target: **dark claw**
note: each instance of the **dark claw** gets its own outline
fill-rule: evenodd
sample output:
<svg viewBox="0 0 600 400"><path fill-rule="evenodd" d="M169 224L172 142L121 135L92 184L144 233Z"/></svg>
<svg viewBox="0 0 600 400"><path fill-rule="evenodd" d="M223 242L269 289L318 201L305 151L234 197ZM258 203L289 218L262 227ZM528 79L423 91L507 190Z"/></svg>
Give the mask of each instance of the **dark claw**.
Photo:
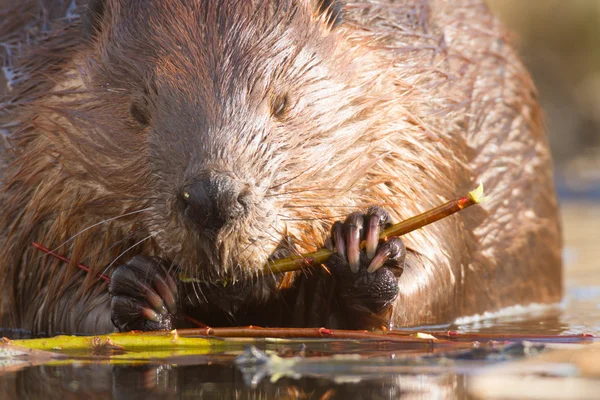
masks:
<svg viewBox="0 0 600 400"><path fill-rule="evenodd" d="M365 214L358 212L350 214L343 223L336 221L332 227L332 239L336 251L343 259L347 260L352 272L358 272L361 264L361 256L360 243L366 240L366 256L368 260L372 259L376 254L379 243L379 233L386 227L390 225L390 218L388 213L380 207L376 206L371 206Z"/></svg>
<svg viewBox="0 0 600 400"><path fill-rule="evenodd" d="M125 264L118 267L112 274L109 286L109 293L111 297L111 318L114 324L120 331L135 330L158 330L171 329L174 316L177 312L177 303L178 293L176 281L167 268L168 264L156 257L136 256Z"/></svg>
<svg viewBox="0 0 600 400"><path fill-rule="evenodd" d="M143 320L149 323L155 323L159 324L163 321L163 316L150 308L145 306L135 299L125 296L115 296L111 298L112 319L114 324L120 331L133 330L142 330L140 325L139 329L132 328L128 328L132 323L132 321ZM145 322L141 322L142 326Z"/></svg>
<svg viewBox="0 0 600 400"><path fill-rule="evenodd" d="M379 235L382 230L390 224L390 216L386 211L379 207L373 206L367 212L368 223L365 235L366 245L366 253L368 259L372 259L375 255L379 241Z"/></svg>
<svg viewBox="0 0 600 400"><path fill-rule="evenodd" d="M171 274L167 274L164 276L158 276L155 282L155 286L159 295L163 300L168 310L172 314L177 314L177 301L176 299L178 294L177 285L175 280Z"/></svg>
<svg viewBox="0 0 600 400"><path fill-rule="evenodd" d="M346 259L346 248L344 239L343 234L343 224L337 220L332 227L332 236L334 240L335 245L335 249L342 259Z"/></svg>
<svg viewBox="0 0 600 400"><path fill-rule="evenodd" d="M146 299L150 306L151 306L161 314L167 314L168 310L159 294L157 293L151 288L143 284L140 284L144 289Z"/></svg>
<svg viewBox="0 0 600 400"><path fill-rule="evenodd" d="M402 271L404 266L406 251L403 241L399 238L392 238L384 243L379 244L379 236L382 230L391 224L391 219L388 213L380 207L374 206L368 209L366 213L351 213L343 223L337 222L332 226L332 239L336 252L328 261L327 265L336 280L336 289L339 296L353 316L359 309L361 313L383 315L396 298L398 294L398 278ZM361 250L360 245L361 241L366 241L365 249Z"/></svg>
<svg viewBox="0 0 600 400"><path fill-rule="evenodd" d="M344 228L346 232L347 259L352 272L358 272L360 265L360 243L363 235L362 234L364 226L364 215L360 213L351 213L346 219L344 223Z"/></svg>
<svg viewBox="0 0 600 400"><path fill-rule="evenodd" d="M373 273L383 266L390 260L393 260L395 265L403 265L406 254L406 248L402 240L397 237L393 237L379 247L375 256L371 261L367 270L369 273Z"/></svg>

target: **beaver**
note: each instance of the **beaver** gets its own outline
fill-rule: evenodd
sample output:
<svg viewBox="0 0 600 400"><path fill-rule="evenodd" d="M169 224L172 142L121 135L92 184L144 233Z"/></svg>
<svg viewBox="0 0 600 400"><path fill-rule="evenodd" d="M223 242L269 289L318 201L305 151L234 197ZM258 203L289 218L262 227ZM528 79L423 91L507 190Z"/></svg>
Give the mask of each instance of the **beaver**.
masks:
<svg viewBox="0 0 600 400"><path fill-rule="evenodd" d="M30 0L2 11L15 21L0 28L6 79L1 105L0 220L0 327L25 329L35 335L187 327L193 318L210 325L321 326L352 328L400 327L453 322L457 317L496 310L509 305L557 302L561 296L561 234L549 152L535 87L507 39L507 33L481 0L342 1L332 0L92 0L75 8L71 2ZM472 189L480 181L488 187L489 202L406 235L378 243L378 232L392 222L405 219ZM270 260L314 250L325 245L337 251L322 267L285 274L261 274L262 266ZM69 257L69 266L34 249L34 241ZM82 262L92 270L86 274L75 267ZM97 278L100 272L111 276L109 284ZM63 13L57 18L47 17L60 6Z"/></svg>

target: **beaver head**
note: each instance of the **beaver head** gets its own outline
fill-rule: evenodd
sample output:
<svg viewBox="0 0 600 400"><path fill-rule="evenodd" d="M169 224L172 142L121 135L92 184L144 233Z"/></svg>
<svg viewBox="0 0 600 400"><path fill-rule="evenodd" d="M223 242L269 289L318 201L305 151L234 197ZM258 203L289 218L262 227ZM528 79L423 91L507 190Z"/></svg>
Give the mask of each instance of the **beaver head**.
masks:
<svg viewBox="0 0 600 400"><path fill-rule="evenodd" d="M367 51L351 46L344 38L348 33L342 22L340 5L333 1L265 0L216 2L207 0L107 0L93 2L86 27L92 49L83 73L94 94L94 112L103 115L94 123L98 141L107 138L111 145L139 153L136 161L121 165L130 173L121 186L147 201L148 210L139 220L153 236L162 256L175 262L188 273L197 277L254 275L277 249L289 248L290 237L304 250L319 246L330 222L322 216L346 212L337 208L345 201L347 189L365 176L366 166L347 171L348 163L360 164L365 148L373 145L366 134L377 121L371 110L381 97L368 98L374 85L372 69L364 68Z"/></svg>

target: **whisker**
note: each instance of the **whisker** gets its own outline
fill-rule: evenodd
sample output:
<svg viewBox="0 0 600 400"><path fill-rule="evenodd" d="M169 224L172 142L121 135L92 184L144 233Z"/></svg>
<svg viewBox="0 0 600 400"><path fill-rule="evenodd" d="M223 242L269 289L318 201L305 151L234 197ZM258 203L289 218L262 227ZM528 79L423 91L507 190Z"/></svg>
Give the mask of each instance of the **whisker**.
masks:
<svg viewBox="0 0 600 400"><path fill-rule="evenodd" d="M209 302L201 287L201 285L195 283L191 285L195 296L198 301L202 301L202 299L204 299L204 303L208 303Z"/></svg>
<svg viewBox="0 0 600 400"><path fill-rule="evenodd" d="M279 300L285 308L287 312L291 314L292 310L290 306L286 300L285 296L281 296L280 295ZM276 276L273 271L271 266L268 262L267 265L270 271L271 277L276 284L277 280ZM276 286L271 289L271 293L276 296L279 294L278 287ZM268 252L264 249L262 249L267 257L269 256ZM265 279L266 278L264 274L260 278Z"/></svg>
<svg viewBox="0 0 600 400"><path fill-rule="evenodd" d="M119 202L134 201L155 201L158 199L155 197L145 197L133 198L128 197L124 198L119 198L101 199L84 203L78 205L57 210L48 215L54 215L70 211L78 208L94 206L103 205L107 203Z"/></svg>
<svg viewBox="0 0 600 400"><path fill-rule="evenodd" d="M289 234L282 232L278 231L274 226L273 228L277 233L283 237L286 237L286 241L288 245L294 251L296 251L297 256L302 256L302 253L301 253L295 249L294 243L299 243L307 246L318 247L321 245L315 241L311 242L309 242L300 238L294 236L290 236ZM291 241L290 243L290 237L293 242L293 244Z"/></svg>
<svg viewBox="0 0 600 400"><path fill-rule="evenodd" d="M137 242L128 248L120 254L104 269L102 274L106 274L115 263L125 254L130 250L142 243L148 240L162 232L162 230L160 231L154 232Z"/></svg>
<svg viewBox="0 0 600 400"><path fill-rule="evenodd" d="M288 234L286 237L285 242L286 240L287 247L292 253L293 254L301 258L304 256L294 245L291 241ZM302 274L306 277L308 277L308 274L310 269L308 268L301 268L300 270ZM294 237L292 238L295 242L299 242L307 245L311 245L309 243L303 240ZM272 269L270 265L269 264L269 268L270 268L272 273Z"/></svg>
<svg viewBox="0 0 600 400"><path fill-rule="evenodd" d="M300 193L312 192L319 191L329 191L327 192L335 191L344 192L342 191L347 191L350 189L328 188L322 188L318 187L320 188L309 188L303 189L291 190L284 192L265 195L265 197L276 197L290 195L294 195Z"/></svg>
<svg viewBox="0 0 600 400"><path fill-rule="evenodd" d="M283 234L276 229L276 228L272 226L272 227L277 233L281 235L282 239L282 240L286 246L286 248L294 253L299 256L303 255L295 248L295 247L287 234ZM265 233L273 238L273 240L277 242L277 237L273 234L269 232ZM301 240L297 240L299 242L303 242L301 243L308 244ZM296 240L296 238L293 239Z"/></svg>
<svg viewBox="0 0 600 400"><path fill-rule="evenodd" d="M156 198L146 197L148 198L123 198L105 199L94 201L92 201L70 207L59 209L49 213L45 216L45 220L50 220L57 217L61 214L75 210L83 208L89 208L95 206L101 206L115 202L119 202L122 203L130 200L143 201L156 201Z"/></svg>
<svg viewBox="0 0 600 400"><path fill-rule="evenodd" d="M360 209L367 208L373 205L373 203L367 203L363 204L344 205L322 204L317 204L297 205L293 205L283 204L282 208L293 209L300 208L298 209L305 208L311 208L315 209L324 208L341 208ZM398 203L378 203L376 204L382 207L397 207L401 205Z"/></svg>
<svg viewBox="0 0 600 400"><path fill-rule="evenodd" d="M132 231L124 237L123 238L116 241L110 246L104 250L100 252L97 256L97 259L99 259L105 254L120 244L131 238L136 235L139 231Z"/></svg>
<svg viewBox="0 0 600 400"><path fill-rule="evenodd" d="M282 186L289 183L294 180L303 175L312 168L315 166L310 166L303 171L289 179L283 182L273 186L269 187L269 190L273 190L274 189Z"/></svg>
<svg viewBox="0 0 600 400"><path fill-rule="evenodd" d="M167 271L167 274L171 274L172 270L177 268L177 266L174 260L172 260L170 265Z"/></svg>
<svg viewBox="0 0 600 400"><path fill-rule="evenodd" d="M278 217L284 218L288 220L311 220L326 219L337 218L337 215L331 215L325 211L319 210L310 209L303 213L309 216L301 216L296 213L292 212L287 213L279 212L275 215ZM347 216L347 213L342 214Z"/></svg>
<svg viewBox="0 0 600 400"><path fill-rule="evenodd" d="M266 265L270 272L269 277L276 283L277 279L275 273L274 273L270 263L266 261ZM267 274L260 274L258 270L256 270L256 275L257 281L261 279L264 280L267 278ZM260 249L266 257L268 259L269 255L270 256L269 252L265 249L261 242L259 245ZM272 288L270 292L276 294L277 292L276 288ZM283 303L284 302L285 306L289 309L289 307L285 304L285 300L282 298Z"/></svg>
<svg viewBox="0 0 600 400"><path fill-rule="evenodd" d="M240 255L257 242L259 240L254 240L256 241L249 241L249 243L239 251L235 254L233 258L236 259L240 257ZM233 273L233 270L232 271Z"/></svg>
<svg viewBox="0 0 600 400"><path fill-rule="evenodd" d="M307 218L281 218L282 221L312 221L329 220L333 220L331 219L338 220L347 217L347 213L342 215L326 216L321 217ZM277 214L278 216L282 217L286 217L285 215Z"/></svg>
<svg viewBox="0 0 600 400"><path fill-rule="evenodd" d="M53 251L56 251L82 234L96 227L105 223L109 222L125 217L137 214L143 212L148 211L152 208L149 207L147 208L131 212L114 217L110 218L104 220L94 224L80 231L56 247Z"/></svg>

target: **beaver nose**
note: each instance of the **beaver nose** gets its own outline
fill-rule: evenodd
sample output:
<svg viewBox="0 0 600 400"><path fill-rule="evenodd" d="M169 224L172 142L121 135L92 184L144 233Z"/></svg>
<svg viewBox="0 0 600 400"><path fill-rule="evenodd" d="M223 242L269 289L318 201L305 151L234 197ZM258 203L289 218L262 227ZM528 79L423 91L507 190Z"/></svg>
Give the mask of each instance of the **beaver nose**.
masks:
<svg viewBox="0 0 600 400"><path fill-rule="evenodd" d="M247 214L249 207L249 196L248 192L244 190L240 190L241 185L229 177L221 175L212 175L214 176L202 178L185 187L182 192L183 214L185 219L192 223L193 226L202 230L207 230L218 231L227 223L243 217Z"/></svg>

